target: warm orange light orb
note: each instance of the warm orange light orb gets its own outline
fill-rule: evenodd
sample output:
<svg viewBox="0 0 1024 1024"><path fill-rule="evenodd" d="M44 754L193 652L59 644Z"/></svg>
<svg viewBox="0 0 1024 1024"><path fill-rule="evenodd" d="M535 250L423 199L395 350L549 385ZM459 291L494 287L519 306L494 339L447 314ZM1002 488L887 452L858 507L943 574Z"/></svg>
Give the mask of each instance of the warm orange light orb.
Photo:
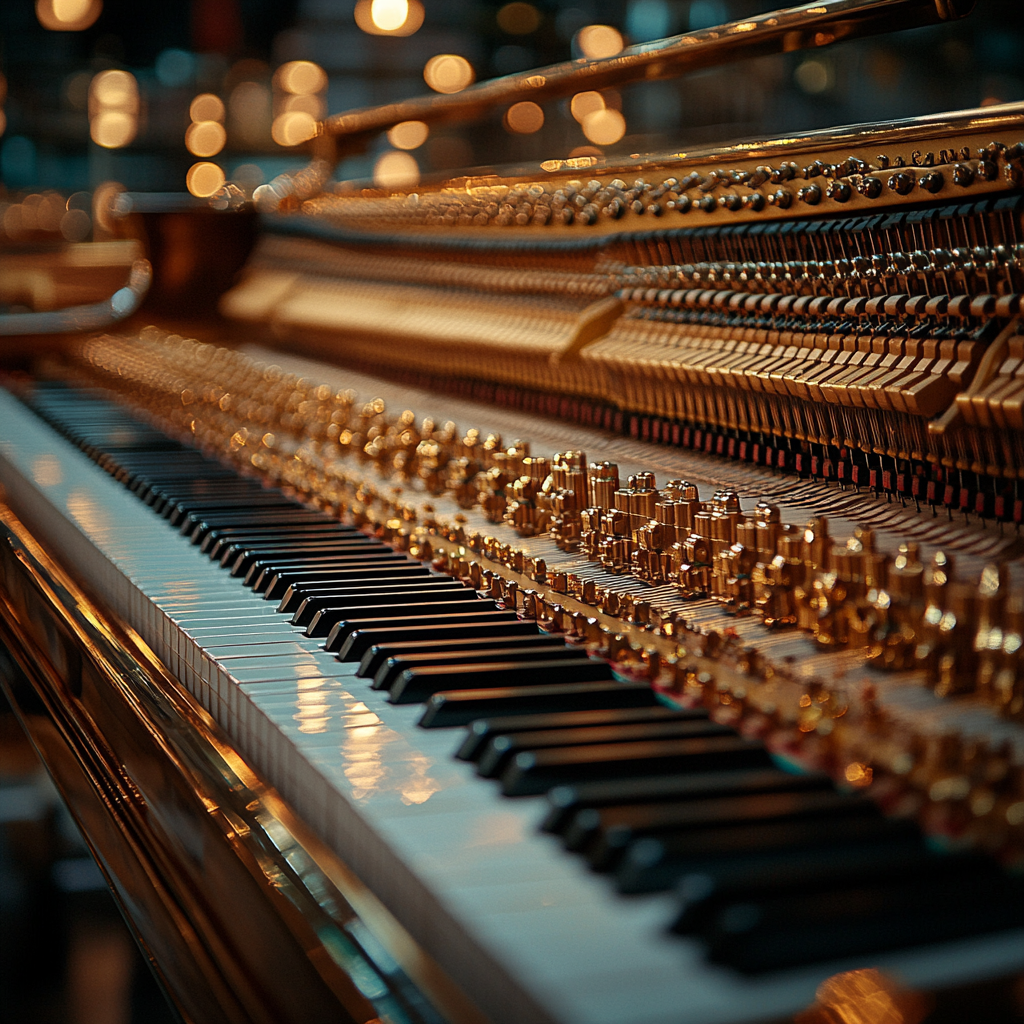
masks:
<svg viewBox="0 0 1024 1024"><path fill-rule="evenodd" d="M104 148L114 149L123 147L134 139L137 128L136 118L127 112L119 110L102 110L94 116L90 122L90 136L95 143Z"/></svg>
<svg viewBox="0 0 1024 1024"><path fill-rule="evenodd" d="M606 146L616 143L624 136L626 129L626 123L624 117L619 111L611 109L601 109L588 114L583 120L582 125L583 131L588 140L598 146Z"/></svg>
<svg viewBox="0 0 1024 1024"><path fill-rule="evenodd" d="M473 83L475 76L472 66L464 57L452 54L440 54L430 59L425 66L423 76L428 86L435 91L446 94L458 93Z"/></svg>
<svg viewBox="0 0 1024 1024"><path fill-rule="evenodd" d="M537 8L531 4L517 1L508 3L499 10L496 18L499 28L506 33L518 35L532 34L540 25L541 17Z"/></svg>
<svg viewBox="0 0 1024 1024"><path fill-rule="evenodd" d="M274 140L278 145L287 147L296 146L314 137L316 133L316 120L309 114L303 111L287 111L274 119L271 133Z"/></svg>
<svg viewBox="0 0 1024 1024"><path fill-rule="evenodd" d="M392 127L387 134L388 142L397 149L404 150L413 150L424 144L429 135L429 128L427 124L421 121L404 121Z"/></svg>
<svg viewBox="0 0 1024 1024"><path fill-rule="evenodd" d="M396 151L389 151L380 156L375 164L373 174L374 184L381 188L392 189L402 189L415 187L419 181L419 167L414 157L407 153Z"/></svg>
<svg viewBox="0 0 1024 1024"><path fill-rule="evenodd" d="M320 66L310 61L293 61L280 66L275 75L275 84L285 92L299 95L319 93L327 86L327 75Z"/></svg>
<svg viewBox="0 0 1024 1024"><path fill-rule="evenodd" d="M97 19L102 11L102 0L36 0L36 14L41 26L52 31L81 31L90 27Z"/></svg>
<svg viewBox="0 0 1024 1024"><path fill-rule="evenodd" d="M195 122L187 129L185 137L186 147L193 155L201 157L210 157L219 153L223 148L226 142L226 133L224 128L218 121L208 120Z"/></svg>
<svg viewBox="0 0 1024 1024"><path fill-rule="evenodd" d="M605 109L606 105L604 98L599 91L586 91L577 94L572 97L570 104L571 113L574 119L581 124L589 114Z"/></svg>
<svg viewBox="0 0 1024 1024"><path fill-rule="evenodd" d="M408 0L371 0L370 16L375 26L385 32L392 32L400 28L408 18L409 8Z"/></svg>
<svg viewBox="0 0 1024 1024"><path fill-rule="evenodd" d="M122 147L130 143L137 133L139 101L138 87L135 78L129 72L118 70L109 70L96 74L90 83L88 105L90 121L90 137L99 146L112 149Z"/></svg>
<svg viewBox="0 0 1024 1024"><path fill-rule="evenodd" d="M223 101L215 95L210 93L204 93L196 96L190 104L190 117L193 122L210 121L223 122L225 117L225 107Z"/></svg>
<svg viewBox="0 0 1024 1024"><path fill-rule="evenodd" d="M137 82L132 74L122 70L110 70L101 72L94 76L90 85L89 98L90 114L101 109L114 109L132 113L137 111L139 98Z"/></svg>
<svg viewBox="0 0 1024 1024"><path fill-rule="evenodd" d="M373 35L386 35L402 37L412 35L422 26L425 14L423 4L418 0L357 0L354 11L354 18L358 26L363 32Z"/></svg>
<svg viewBox="0 0 1024 1024"><path fill-rule="evenodd" d="M186 186L192 195L202 198L206 198L217 192L225 184L225 177L223 171L217 164L209 162L198 162L191 167L186 175Z"/></svg>
<svg viewBox="0 0 1024 1024"><path fill-rule="evenodd" d="M321 96L314 94L306 94L304 95L287 95L279 100L276 108L279 113L294 111L304 112L316 120L320 120L325 115L325 103Z"/></svg>
<svg viewBox="0 0 1024 1024"><path fill-rule="evenodd" d="M578 31L575 42L584 57L592 59L607 58L617 54L624 48L624 41L620 32L611 25L588 25Z"/></svg>
<svg viewBox="0 0 1024 1024"><path fill-rule="evenodd" d="M536 103L529 101L522 101L511 106L505 114L505 125L510 131L520 134L531 134L537 132L544 125L544 114L542 108Z"/></svg>

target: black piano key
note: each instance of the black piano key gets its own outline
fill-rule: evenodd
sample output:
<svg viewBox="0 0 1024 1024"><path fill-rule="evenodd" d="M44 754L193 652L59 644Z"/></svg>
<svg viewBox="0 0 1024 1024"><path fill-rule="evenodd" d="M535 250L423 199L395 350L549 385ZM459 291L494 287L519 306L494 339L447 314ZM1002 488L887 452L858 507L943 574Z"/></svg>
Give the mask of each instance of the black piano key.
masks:
<svg viewBox="0 0 1024 1024"><path fill-rule="evenodd" d="M216 481L210 480L204 492L197 492L193 498L185 497L181 488L164 484L150 483L145 489L145 499L158 514L180 529L182 522L189 513L199 510L215 510L215 506L226 510L232 506L220 504L238 498L236 504L244 507L259 500L261 496L252 489L235 489L225 485L223 480ZM276 497L279 501L282 497L278 492ZM264 490L264 494L275 494Z"/></svg>
<svg viewBox="0 0 1024 1024"><path fill-rule="evenodd" d="M723 825L738 827L754 823L811 819L826 831L836 816L878 814L876 807L865 798L843 794L831 788L808 792L775 792L708 799L584 809L579 812L563 834L568 849L583 851L592 867L610 871L620 860L626 849L641 838L683 834Z"/></svg>
<svg viewBox="0 0 1024 1024"><path fill-rule="evenodd" d="M249 510L245 508L210 513L203 511L192 512L183 517L179 531L191 540L193 544L199 545L208 533L223 528L229 528L247 525L280 526L293 526L317 522L331 522L323 514L303 508L284 498L272 507Z"/></svg>
<svg viewBox="0 0 1024 1024"><path fill-rule="evenodd" d="M209 531L228 530L250 527L260 527L267 529L277 526L298 526L321 523L333 524L337 521L319 511L307 508L282 495L275 495L271 492L269 499L254 506L247 500L239 500L219 509L216 503L200 503L197 508L188 511L181 521L180 533L191 538L199 531L199 540Z"/></svg>
<svg viewBox="0 0 1024 1024"><path fill-rule="evenodd" d="M334 583L361 578L372 578L375 573L384 578L385 574L395 577L404 576L429 576L429 571L420 563L397 555L365 556L358 560L340 564L329 572L323 571L314 572L307 577L297 577L293 574L284 575L265 571L251 588L254 592L263 594L265 600L280 602L291 587L299 583L307 592L314 591Z"/></svg>
<svg viewBox="0 0 1024 1024"><path fill-rule="evenodd" d="M240 496L257 497L257 491L251 487L243 488L229 478L212 476L194 482L150 479L146 487L140 491L140 497L173 526L179 529L184 516L204 505L214 505L220 500L230 501ZM281 497L280 492L261 488L262 493ZM205 467L196 467L190 473L206 473Z"/></svg>
<svg viewBox="0 0 1024 1024"><path fill-rule="evenodd" d="M795 791L832 788L833 784L827 775L820 773L795 773L771 767L692 774L668 774L660 776L622 779L557 786L548 793L549 810L541 827L546 831L559 834L570 824L575 814L584 809L626 804L634 805L678 799L711 798L749 793Z"/></svg>
<svg viewBox="0 0 1024 1024"><path fill-rule="evenodd" d="M187 522L192 524L192 529L201 520L230 522L234 517L251 516L258 513L270 515L298 512L293 502L279 492L274 492L260 488L241 490L233 495L222 492L208 498L197 498L193 500L182 498L174 502L174 509L169 517L172 525L184 526ZM145 481L138 481L144 486L151 488L152 484Z"/></svg>
<svg viewBox="0 0 1024 1024"><path fill-rule="evenodd" d="M596 726L516 732L495 736L487 741L477 760L477 771L482 777L494 778L502 773L510 760L519 753L551 748L700 736L731 736L736 734L731 728L712 722L704 716L695 719L682 711L678 716L668 715L661 719L647 722L626 722Z"/></svg>
<svg viewBox="0 0 1024 1024"><path fill-rule="evenodd" d="M426 709L418 724L424 728L446 728L466 725L476 719L513 715L518 716L533 712L559 712L634 707L660 706L655 691L646 683L601 682L578 684L561 684L533 687L511 687L482 690L449 691L434 694L427 702Z"/></svg>
<svg viewBox="0 0 1024 1024"><path fill-rule="evenodd" d="M651 892L671 888L682 874L704 871L712 873L730 863L753 865L796 851L812 849L824 852L853 843L888 841L900 836L917 836L919 832L915 823L906 820L885 818L880 812L875 815L857 815L830 819L825 828L814 822L805 820L745 823L742 827L724 826L691 831L659 838L647 837L639 839L627 849L616 870L615 879L619 891L627 893Z"/></svg>
<svg viewBox="0 0 1024 1024"><path fill-rule="evenodd" d="M328 636L337 624L350 621L354 616L364 618L374 616L401 616L413 623L424 617L434 617L486 611L498 611L499 607L495 601L479 599L473 592L467 591L456 593L443 592L436 594L429 591L423 592L410 591L405 593L377 594L361 600L355 599L348 602L348 607L330 607L316 612L304 631L304 635L312 638Z"/></svg>
<svg viewBox="0 0 1024 1024"><path fill-rule="evenodd" d="M390 658L405 654L413 655L450 653L455 654L474 651L488 651L494 648L512 649L520 646L535 647L544 646L550 649L560 649L566 645L562 636L540 633L497 638L477 637L449 640L422 640L374 645L363 655L357 675L372 680L385 662Z"/></svg>
<svg viewBox="0 0 1024 1024"><path fill-rule="evenodd" d="M283 575L321 568L329 570L333 567L346 564L357 558L385 560L402 560L402 555L377 543L365 540L334 542L323 546L296 550L271 556L259 556L250 560L245 572L230 572L234 576L239 576L246 580L259 580L260 574Z"/></svg>
<svg viewBox="0 0 1024 1024"><path fill-rule="evenodd" d="M747 973L763 972L927 943L934 943L1024 925L1024 886L1010 879L993 863L986 870L974 862L968 871L954 863L947 866L938 865L921 876L839 887L823 893L792 894L723 905L703 935L711 959Z"/></svg>
<svg viewBox="0 0 1024 1024"><path fill-rule="evenodd" d="M258 593L264 594L274 591L280 596L293 583L302 583L308 586L327 583L338 573L342 578L349 567L358 563L386 565L397 564L414 565L418 568L425 569L422 565L403 555L386 548L370 548L343 553L337 552L329 556L301 558L293 563L283 559L280 564L262 562L258 560L251 565L243 578L243 584Z"/></svg>
<svg viewBox="0 0 1024 1024"><path fill-rule="evenodd" d="M334 625L325 643L325 649L336 652L338 660L359 662L370 647L382 643L439 638L520 636L534 634L539 631L534 623L520 620L512 613L504 611L484 611L456 615L424 616L413 626L404 618L354 619Z"/></svg>
<svg viewBox="0 0 1024 1024"><path fill-rule="evenodd" d="M412 577L408 582L366 583L362 585L351 584L299 599L289 621L293 625L306 627L319 611L334 606L339 601L350 599L366 601L375 594L382 596L403 593L432 593L436 596L443 597L453 594L465 594L469 598L479 597L476 593L468 589L459 581L440 576ZM286 615L290 609L285 607L283 598L277 611Z"/></svg>
<svg viewBox="0 0 1024 1024"><path fill-rule="evenodd" d="M281 497L281 491L272 488L254 487L251 483L247 485L228 472L219 475L210 473L209 467L201 463L183 464L177 471L180 477L173 479L165 475L149 475L145 492L140 492L140 497L172 525L176 525L184 515L202 502L213 503L218 500L230 500L242 494L254 495L258 492Z"/></svg>
<svg viewBox="0 0 1024 1024"><path fill-rule="evenodd" d="M404 561L399 560L391 562L370 562L359 568L348 567L343 574L336 574L336 578L328 580L301 581L289 585L280 596L278 610L283 613L294 612L306 598L329 592L333 588L341 589L351 585L371 585L376 580L396 585L407 582L411 585L435 577L428 568L412 560Z"/></svg>
<svg viewBox="0 0 1024 1024"><path fill-rule="evenodd" d="M196 546L200 546L205 538L211 533L215 539L222 534L218 531L244 525L261 525L265 528L272 526L293 527L308 523L331 522L320 514L291 504L268 509L261 509L248 512L240 509L236 512L212 515L202 512L193 513L184 517L179 531Z"/></svg>
<svg viewBox="0 0 1024 1024"><path fill-rule="evenodd" d="M496 664L562 660L578 661L595 664L585 650L566 646L556 647L544 645L534 646L503 646L490 649L467 651L458 653L404 654L391 657L380 667L371 684L371 689L392 691L404 671L421 668L456 666L475 663L492 663Z"/></svg>
<svg viewBox="0 0 1024 1024"><path fill-rule="evenodd" d="M304 528L286 528L279 531L247 530L230 533L225 532L215 539L206 538L201 546L212 558L226 567L232 567L236 559L250 553L253 558L263 551L305 542L320 543L335 538L344 540L359 536L366 540L365 535L339 524L318 524Z"/></svg>
<svg viewBox="0 0 1024 1024"><path fill-rule="evenodd" d="M830 850L826 857L816 848L787 851L785 855L753 864L728 862L714 873L696 872L682 875L674 888L681 904L670 929L678 934L694 934L709 926L714 916L724 905L787 892L827 891L834 887L859 881L891 878L928 870L936 859L945 856L929 850L921 836L905 835L882 841L849 844Z"/></svg>
<svg viewBox="0 0 1024 1024"><path fill-rule="evenodd" d="M397 553L371 551L333 559L330 564L321 566L311 565L305 573L294 571L285 576L285 571L280 571L272 566L251 566L243 581L243 585L264 596L265 600L280 600L293 585L305 588L306 592L314 592L323 587L344 582L355 568L367 568L378 565L382 569L394 567L404 567L417 570L419 575L429 575L428 569L406 557L396 557Z"/></svg>
<svg viewBox="0 0 1024 1024"><path fill-rule="evenodd" d="M506 635L523 637L542 635L535 623L520 620L510 609L460 611L456 617L449 615L420 616L414 624L402 617L388 614L376 617L362 617L355 615L350 619L335 623L323 645L324 649L334 654L341 661L362 661L367 652L373 647L393 644L402 645L408 642L445 642L452 639L477 638L481 640L492 640L505 634L483 632L493 626L517 626ZM345 648L347 642L357 631L361 634L357 645ZM459 626L459 632L452 634L443 631L449 626ZM368 635L369 631L380 631L380 640ZM481 632L474 635L472 628L479 625Z"/></svg>
<svg viewBox="0 0 1024 1024"><path fill-rule="evenodd" d="M236 557L234 564L230 567L232 576L243 576L250 565L261 562L265 565L277 562L289 564L306 558L310 560L328 558L333 554L346 554L353 550L390 550L375 540L360 534L356 535L331 532L325 532L316 537L298 538L279 538L275 544L258 545L244 542L244 551ZM216 545L212 544L209 553L216 560L214 549Z"/></svg>
<svg viewBox="0 0 1024 1024"><path fill-rule="evenodd" d="M244 578L251 566L259 562L267 564L291 562L304 558L317 558L336 553L341 554L356 550L381 550L381 546L362 536L355 537L351 535L325 532L318 539L280 538L275 545L254 545L247 542L243 545L223 545L219 555L215 545L210 551L210 557L228 568L231 576Z"/></svg>
<svg viewBox="0 0 1024 1024"><path fill-rule="evenodd" d="M517 686L531 686L560 683L605 681L615 678L608 663L596 661L585 656L580 660L544 660L523 665L517 662L493 663L474 662L467 664L439 666L427 666L403 670L389 690L389 702L398 704L423 702L434 693L446 690Z"/></svg>
<svg viewBox="0 0 1024 1024"><path fill-rule="evenodd" d="M489 741L499 736L515 733L563 730L569 728L588 728L631 723L650 722L687 718L694 720L708 717L704 709L680 710L662 705L648 708L607 709L590 711L544 713L492 719L481 719L471 723L455 754L458 759L471 762L476 761Z"/></svg>
<svg viewBox="0 0 1024 1024"><path fill-rule="evenodd" d="M189 465L181 468L177 474L140 473L136 481L141 485L140 498L146 491L152 500L162 499L167 507L165 516L173 526L180 526L183 517L198 511L221 512L247 507L252 503L281 505L287 499L280 491L241 483L229 475L206 476L207 468L200 465ZM194 479L198 472L205 476L202 481Z"/></svg>
<svg viewBox="0 0 1024 1024"><path fill-rule="evenodd" d="M304 540L319 541L335 537L344 539L358 536L367 539L365 535L334 521L328 521L282 527L277 530L267 526L220 527L205 538L199 548L215 558L222 557L224 551L229 548L245 549L249 546L257 547L263 545L282 546L294 541L300 542Z"/></svg>
<svg viewBox="0 0 1024 1024"><path fill-rule="evenodd" d="M556 786L589 780L658 774L663 772L704 771L734 767L766 765L771 761L761 743L733 735L715 737L558 748L520 753L513 758L501 776L502 790L508 796L538 795Z"/></svg>

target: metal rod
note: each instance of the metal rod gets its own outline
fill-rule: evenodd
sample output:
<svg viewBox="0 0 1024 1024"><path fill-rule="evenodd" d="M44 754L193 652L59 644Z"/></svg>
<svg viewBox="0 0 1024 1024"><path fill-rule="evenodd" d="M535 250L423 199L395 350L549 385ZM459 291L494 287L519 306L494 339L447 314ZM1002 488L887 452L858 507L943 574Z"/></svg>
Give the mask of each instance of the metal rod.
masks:
<svg viewBox="0 0 1024 1024"><path fill-rule="evenodd" d="M318 134L333 141L340 152L357 150L377 133L403 121L415 120L432 123L477 120L491 109L525 100L540 102L563 98L584 90L597 90L644 81L659 80L744 58L825 46L839 41L961 18L973 8L975 0L823 0L704 30L629 47L614 57L574 60L481 83L455 94L424 96L402 102L351 111L329 117L318 126Z"/></svg>
<svg viewBox="0 0 1024 1024"><path fill-rule="evenodd" d="M152 267L148 260L140 258L133 262L128 282L108 298L96 303L49 311L0 314L0 336L15 336L69 333L103 329L123 320L138 310L152 283Z"/></svg>

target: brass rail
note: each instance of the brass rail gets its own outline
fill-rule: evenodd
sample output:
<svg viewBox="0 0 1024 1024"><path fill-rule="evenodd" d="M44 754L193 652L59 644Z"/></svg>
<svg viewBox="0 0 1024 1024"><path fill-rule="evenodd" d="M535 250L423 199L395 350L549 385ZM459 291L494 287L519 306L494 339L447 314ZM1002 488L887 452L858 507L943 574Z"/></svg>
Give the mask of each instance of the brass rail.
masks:
<svg viewBox="0 0 1024 1024"><path fill-rule="evenodd" d="M451 95L430 95L396 103L354 110L329 117L318 126L320 135L334 143L336 156L362 148L374 134L401 122L415 120L431 123L449 123L479 119L493 108L525 100L540 102L563 98L584 90L597 90L644 81L660 80L745 58L826 46L840 41L961 18L973 8L975 0L822 0L662 40L631 46L613 57L574 60L481 83Z"/></svg>

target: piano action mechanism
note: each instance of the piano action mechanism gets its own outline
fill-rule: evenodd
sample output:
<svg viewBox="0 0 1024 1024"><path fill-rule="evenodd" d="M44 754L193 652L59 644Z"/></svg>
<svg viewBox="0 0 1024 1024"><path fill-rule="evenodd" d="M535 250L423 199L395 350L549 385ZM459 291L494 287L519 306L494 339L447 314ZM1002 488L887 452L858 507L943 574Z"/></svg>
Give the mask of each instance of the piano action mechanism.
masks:
<svg viewBox="0 0 1024 1024"><path fill-rule="evenodd" d="M164 328L91 335L10 384L26 405L175 523L169 483L134 452L134 430L158 450L252 496L254 480L268 487L268 522L307 516L328 541L302 540L294 523L279 565L195 519L195 540L259 590L282 600L328 700L334 653L368 673L396 707L426 700L425 724L468 721L477 706L494 712L479 732L478 771L498 778L508 796L549 792L547 827L638 900L678 886L674 929L718 965L631 1003L637 1020L778 1020L810 1003L815 983L841 969L802 1020L826 1019L858 984L864 999L888 999L897 1020L923 1020L924 1006L883 976L862 970L878 964L927 989L1020 972L1020 915L1013 911L1024 856L1024 601L1019 527L1024 516L1024 104L610 162L593 157L550 161L525 173L476 174L418 186L415 191L328 182L329 157L393 122L475 116L483 105L729 58L737 26L601 63L491 83L441 101L344 114L323 124L319 160L255 194L265 231L240 281L221 301L240 333L262 332L262 342L221 347L180 337ZM286 759L312 756L280 724L260 751L219 633L197 655L156 627L138 598L101 594L192 694L161 682L180 704L172 718L200 725L215 747L221 730L308 824L288 819L340 886L348 865L378 878L374 845L339 835L331 817L360 804L360 784L345 783L316 803ZM445 902L439 928L456 947L431 942L436 894L365 899L382 931L422 944L418 957L402 963L435 1001L433 1010L410 1004L403 972L384 980L404 995L401 1012L456 1019L603 1020L582 991L541 1000L550 987L495 962L493 944L446 931L458 917ZM495 747L508 713L480 689L534 674L540 703L596 728L597 704L565 712L557 686L638 693L639 709L617 712L622 776L600 757L574 775L525 722ZM753 808L760 784L773 791L762 820L754 809L728 834L698 814L679 779L683 746L658 761L656 744L696 727L734 757L765 757L810 782L713 783ZM368 630L411 629L390 677L336 604L344 559L385 557L444 588L445 616L425 617L426 600L389 583ZM529 627L523 660L454 667L457 643L478 644L490 633L455 632L439 669L417 645L464 627L452 585L483 618L475 630ZM59 552L75 552L72 528L54 525L25 469L38 450L3 449L11 507ZM818 853L779 838L818 799L844 836L851 807L882 810L877 840L807 840ZM7 644L26 631L14 564L57 578L8 516ZM836 38L878 27L864 12L954 16L944 3L818 5L846 28ZM792 21L765 17L745 28L757 49L793 45ZM70 511L91 542L115 561L115 544L81 509ZM712 758L700 815L732 806L710 780L723 775ZM399 728L390 703L361 703L380 728ZM782 811L781 791L808 785L801 812ZM368 994L343 991L353 1019L366 1019ZM339 993L345 980L321 965L315 985ZM765 844L751 866L735 837ZM327 702L295 719L327 725ZM870 899L906 908L900 926ZM736 996L735 980L752 985L753 1003Z"/></svg>

